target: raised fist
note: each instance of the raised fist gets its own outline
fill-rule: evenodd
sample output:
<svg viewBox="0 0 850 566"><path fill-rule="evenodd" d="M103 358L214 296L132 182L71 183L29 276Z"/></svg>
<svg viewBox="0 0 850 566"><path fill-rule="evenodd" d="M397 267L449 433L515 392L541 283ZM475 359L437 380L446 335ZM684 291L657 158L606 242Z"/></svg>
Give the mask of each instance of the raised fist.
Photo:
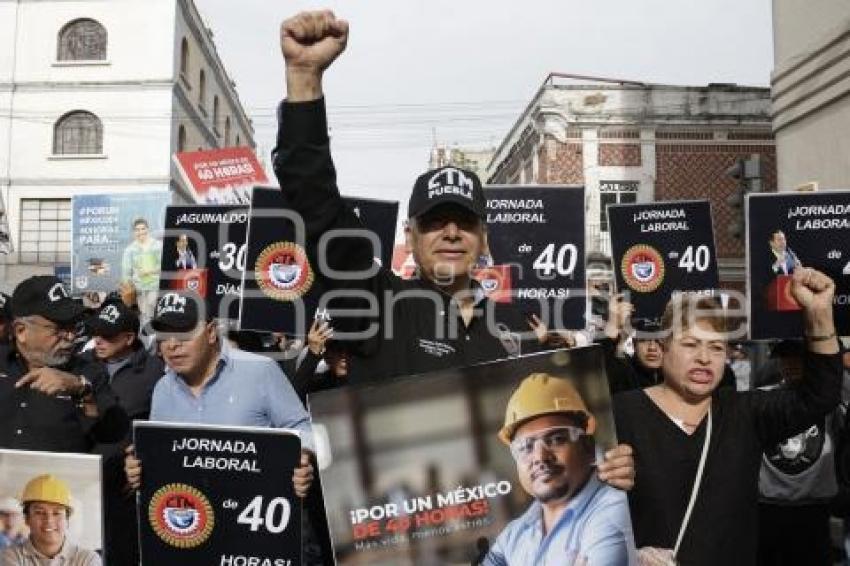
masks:
<svg viewBox="0 0 850 566"><path fill-rule="evenodd" d="M793 297L803 309L809 311L824 310L831 311L835 289L835 284L828 276L812 268L800 268L795 270L792 276L791 293Z"/></svg>
<svg viewBox="0 0 850 566"><path fill-rule="evenodd" d="M321 73L334 61L345 48L348 40L348 21L337 19L332 11L322 11L302 12L284 21L281 26L280 37L281 47L288 69L302 71L309 73Z"/></svg>

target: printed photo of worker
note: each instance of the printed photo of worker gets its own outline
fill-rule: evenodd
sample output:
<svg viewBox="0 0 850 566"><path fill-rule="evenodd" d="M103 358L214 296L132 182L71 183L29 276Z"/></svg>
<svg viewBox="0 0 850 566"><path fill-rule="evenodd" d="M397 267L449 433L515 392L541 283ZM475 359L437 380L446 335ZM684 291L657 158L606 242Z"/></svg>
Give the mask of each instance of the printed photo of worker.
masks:
<svg viewBox="0 0 850 566"><path fill-rule="evenodd" d="M308 395L318 447L319 471L337 565L382 563L398 565L443 564L522 565L535 564L626 564L635 555L626 495L607 478L603 482L600 466L616 446L609 390L598 346L548 352L464 368L396 379L376 386L360 385Z"/></svg>
<svg viewBox="0 0 850 566"><path fill-rule="evenodd" d="M7 450L0 450L0 563L4 566L27 566L35 564L67 564L77 566L99 566L106 563L103 556L101 487L102 484L100 456Z"/></svg>

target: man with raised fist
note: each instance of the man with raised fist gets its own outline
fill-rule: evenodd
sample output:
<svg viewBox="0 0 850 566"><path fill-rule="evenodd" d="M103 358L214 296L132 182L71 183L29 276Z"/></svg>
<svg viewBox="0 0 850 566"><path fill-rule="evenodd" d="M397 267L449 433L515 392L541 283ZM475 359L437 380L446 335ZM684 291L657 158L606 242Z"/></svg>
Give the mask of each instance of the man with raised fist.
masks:
<svg viewBox="0 0 850 566"><path fill-rule="evenodd" d="M419 277L405 281L373 263L375 253L362 237L340 236L330 239L322 251L327 266L337 273L361 273L347 278L323 278L330 289L352 291L358 296L330 303L337 339L354 341L349 380L354 383L367 379L379 379L475 364L537 351L541 345L525 317L515 306L489 301L471 273L481 257L489 255L484 196L480 180L473 172L451 166L426 172L415 180L408 207L408 220L405 230L407 248L416 261ZM315 263L319 239L335 230L364 229L358 218L340 197L330 151L322 83L323 73L347 47L349 24L328 11L300 13L282 23L281 44L286 64L287 99L280 105L277 146L273 154L274 166L287 205L303 217L310 260ZM371 315L344 316L341 309L371 308Z"/></svg>

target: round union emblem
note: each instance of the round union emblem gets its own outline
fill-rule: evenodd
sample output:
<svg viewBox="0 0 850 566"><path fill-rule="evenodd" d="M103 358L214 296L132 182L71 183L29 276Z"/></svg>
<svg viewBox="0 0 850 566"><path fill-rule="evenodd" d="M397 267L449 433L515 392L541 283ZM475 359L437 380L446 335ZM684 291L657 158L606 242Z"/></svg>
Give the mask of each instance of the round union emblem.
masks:
<svg viewBox="0 0 850 566"><path fill-rule="evenodd" d="M153 530L166 543L174 547L187 549L197 547L208 539L212 532L214 524L214 516L212 507L205 495L195 488L184 484L168 484L156 491L149 504L148 517Z"/></svg>
<svg viewBox="0 0 850 566"><path fill-rule="evenodd" d="M650 245L639 244L633 246L627 250L622 259L621 266L621 273L627 285L634 291L644 293L651 292L658 288L663 281L665 269L663 259L660 253Z"/></svg>
<svg viewBox="0 0 850 566"><path fill-rule="evenodd" d="M286 302L296 300L305 294L310 288L314 280L314 274L303 248L292 242L278 242L268 246L259 254L255 267L256 278L259 286L266 295L273 299Z"/></svg>

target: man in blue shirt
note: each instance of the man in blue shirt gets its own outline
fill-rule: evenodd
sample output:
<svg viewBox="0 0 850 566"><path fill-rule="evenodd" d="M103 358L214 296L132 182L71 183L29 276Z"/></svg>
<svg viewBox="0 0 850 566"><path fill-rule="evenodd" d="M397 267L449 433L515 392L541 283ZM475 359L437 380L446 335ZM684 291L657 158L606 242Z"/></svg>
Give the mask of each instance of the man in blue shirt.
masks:
<svg viewBox="0 0 850 566"><path fill-rule="evenodd" d="M596 428L595 419L570 381L542 373L527 376L510 398L506 410L505 423L498 436L508 446L515 460L521 485L535 500L524 514L510 523L500 534L484 561L487 566L551 565L614 566L636 563L627 498L625 493L602 483L594 470L596 453L593 435Z"/></svg>
<svg viewBox="0 0 850 566"><path fill-rule="evenodd" d="M152 323L167 370L154 389L150 416L151 420L161 421L296 429L301 434L302 459L292 478L298 497L305 497L313 479L311 457L314 447L308 414L285 376L274 361L259 355L232 349L220 338L215 320L203 314L203 302L197 295L187 292L168 292L159 299ZM138 489L141 475L141 463L129 448L125 464L129 484Z"/></svg>

